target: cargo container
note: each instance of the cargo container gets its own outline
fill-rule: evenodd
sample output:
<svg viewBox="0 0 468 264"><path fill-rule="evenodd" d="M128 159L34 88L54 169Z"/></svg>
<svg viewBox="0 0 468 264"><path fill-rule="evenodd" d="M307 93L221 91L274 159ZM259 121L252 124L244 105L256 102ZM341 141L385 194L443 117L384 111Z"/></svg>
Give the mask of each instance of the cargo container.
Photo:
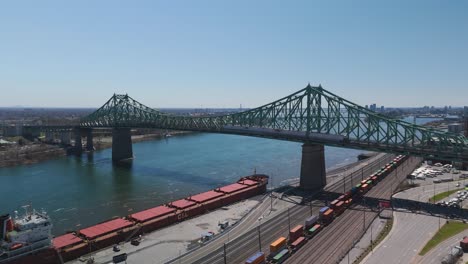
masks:
<svg viewBox="0 0 468 264"><path fill-rule="evenodd" d="M335 200L334 200L331 202L329 207L332 209L335 209L336 205L341 201L337 199Z"/></svg>
<svg viewBox="0 0 468 264"><path fill-rule="evenodd" d="M297 225L297 226L290 230L289 235L289 243L291 243L293 242L303 234L303 230L304 230L302 225Z"/></svg>
<svg viewBox="0 0 468 264"><path fill-rule="evenodd" d="M355 187L352 187L351 192L352 195L356 195L354 194L358 193L359 189L357 186L353 186Z"/></svg>
<svg viewBox="0 0 468 264"><path fill-rule="evenodd" d="M343 195L345 196L343 200L341 201L345 201L351 198L352 196L352 192L350 191L347 192Z"/></svg>
<svg viewBox="0 0 468 264"><path fill-rule="evenodd" d="M319 217L323 215L323 214L331 208L328 207L324 207L320 209L319 212Z"/></svg>
<svg viewBox="0 0 468 264"><path fill-rule="evenodd" d="M340 195L337 199L337 200L342 201L346 200L346 196L347 195L344 194Z"/></svg>
<svg viewBox="0 0 468 264"><path fill-rule="evenodd" d="M313 215L315 216L311 216L305 220L305 225L304 223L305 229L306 230L307 230L315 224L318 220L319 219L317 215Z"/></svg>
<svg viewBox="0 0 468 264"><path fill-rule="evenodd" d="M320 221L321 219L322 224L327 225L333 221L334 217L334 210L332 209L327 210L323 215L322 214Z"/></svg>
<svg viewBox="0 0 468 264"><path fill-rule="evenodd" d="M281 237L277 239L277 240L270 244L270 256L273 257L279 252L286 247L286 243L287 241L285 237Z"/></svg>
<svg viewBox="0 0 468 264"><path fill-rule="evenodd" d="M294 251L298 250L301 247L306 243L305 237L303 236L302 236L298 238L292 243L291 244L291 249Z"/></svg>
<svg viewBox="0 0 468 264"><path fill-rule="evenodd" d="M245 264L264 264L265 262L265 254L262 252L257 252L246 260Z"/></svg>
<svg viewBox="0 0 468 264"><path fill-rule="evenodd" d="M345 207L348 207L352 204L353 200L351 197L350 199L346 200L345 203Z"/></svg>
<svg viewBox="0 0 468 264"><path fill-rule="evenodd" d="M334 213L335 217L341 215L345 209L345 203L342 201L340 201L336 206L334 210Z"/></svg>
<svg viewBox="0 0 468 264"><path fill-rule="evenodd" d="M319 224L315 224L315 225L306 231L306 234L307 238L312 238L314 236L321 230L322 226L322 225Z"/></svg>
<svg viewBox="0 0 468 264"><path fill-rule="evenodd" d="M283 249L277 254L273 257L272 262L273 263L282 263L289 257L289 253L288 249Z"/></svg>
<svg viewBox="0 0 468 264"><path fill-rule="evenodd" d="M361 186L360 191L362 193L366 193L369 189L369 185L367 184L365 184Z"/></svg>

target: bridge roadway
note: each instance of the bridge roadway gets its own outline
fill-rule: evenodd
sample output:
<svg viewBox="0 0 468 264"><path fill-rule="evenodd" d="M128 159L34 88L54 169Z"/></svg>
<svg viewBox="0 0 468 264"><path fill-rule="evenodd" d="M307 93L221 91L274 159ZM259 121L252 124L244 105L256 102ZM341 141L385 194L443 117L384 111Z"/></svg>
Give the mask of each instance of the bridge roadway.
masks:
<svg viewBox="0 0 468 264"><path fill-rule="evenodd" d="M315 237L309 241L298 251L287 260L286 263L338 263L361 237L378 214L378 212L371 211L367 208L361 205L354 205L340 216ZM391 195L399 183L405 179L406 175L410 174L421 162L420 158L411 157L368 192L364 197L371 197L381 199L390 199Z"/></svg>
<svg viewBox="0 0 468 264"><path fill-rule="evenodd" d="M226 243L227 247L227 263L241 263L251 255L259 250L259 243L257 226L259 222L258 220L265 212L269 210L270 204L269 199L265 199L263 203L255 210L229 231L229 243L227 234L222 236L202 247L192 252L170 262L173 263L224 263L223 250L223 244ZM325 190L331 192L344 192L343 184L345 184L347 190L359 182L365 177L376 171L395 156L388 154L380 154L362 162L353 168L347 170L344 182L341 177L326 186ZM262 249L268 251L269 244L277 238L281 236L287 236L289 227L287 215L287 211L283 211L277 216L262 223L260 229ZM304 220L310 216L310 207L308 203L307 205L294 205L289 210L291 225L293 227L298 224L303 224ZM319 207L324 206L322 201L315 200L311 202L315 208L313 210L317 213ZM329 175L343 174L343 170L334 170Z"/></svg>

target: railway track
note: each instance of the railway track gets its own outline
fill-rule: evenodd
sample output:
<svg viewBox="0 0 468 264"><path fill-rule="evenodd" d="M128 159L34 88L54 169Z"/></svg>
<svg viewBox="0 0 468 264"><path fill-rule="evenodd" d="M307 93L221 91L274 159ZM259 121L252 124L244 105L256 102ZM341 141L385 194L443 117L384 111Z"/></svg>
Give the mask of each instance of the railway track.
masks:
<svg viewBox="0 0 468 264"><path fill-rule="evenodd" d="M340 216L335 219L331 224L310 240L300 249L285 262L288 263L338 263L341 259L352 247L354 243L363 235L378 213L369 210L365 207L361 205L353 205ZM401 165L394 171L388 175L367 193L364 197L369 197L381 199L389 199L396 187L416 166L420 160L417 158L411 157Z"/></svg>
<svg viewBox="0 0 468 264"><path fill-rule="evenodd" d="M268 220L260 225L260 240L259 235L258 226L253 228L234 239L228 242L224 240L226 248L226 263L242 263L251 255L260 249L260 243L262 251L268 251L269 244L281 236L287 236L289 231L289 226L293 227L299 224L303 224L304 220L311 215L310 204L305 205L296 205L290 208L289 213L289 219L288 221L287 211L281 213L275 217ZM342 180L338 180L326 186L324 191L340 193L361 181L362 178L368 176L376 171L383 165L390 161L395 156L388 154L379 154L373 160L369 162L363 167L356 170L350 169L345 172L350 174ZM197 263L225 263L224 256L224 247L220 240L217 248L214 248L215 244L211 245L212 250L208 253L204 254L197 254L197 260L189 255L177 260L172 263ZM312 204L316 208L315 212L318 212L318 207L324 206L323 202L313 199Z"/></svg>

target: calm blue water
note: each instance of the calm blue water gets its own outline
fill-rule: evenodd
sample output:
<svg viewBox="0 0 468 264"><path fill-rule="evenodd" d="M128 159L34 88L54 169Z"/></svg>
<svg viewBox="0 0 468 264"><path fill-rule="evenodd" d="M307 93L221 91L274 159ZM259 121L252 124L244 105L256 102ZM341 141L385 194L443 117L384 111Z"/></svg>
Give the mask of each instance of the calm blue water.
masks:
<svg viewBox="0 0 468 264"><path fill-rule="evenodd" d="M133 147L135 158L131 168L115 167L111 161L111 149L97 151L91 155L84 155L80 158L66 157L37 164L0 169L0 213L12 212L19 209L23 205L32 203L33 207L37 209L44 208L52 217L54 224L54 234L60 234L67 230L79 229L116 216L122 216L166 202L234 182L240 177L252 174L255 168L257 172L273 176L273 184L276 186L287 183L288 179L297 178L300 172L301 148L300 143L241 136L214 134L192 134L181 136L176 136L166 139L135 143ZM356 150L326 147L326 166L330 168L354 162L362 151Z"/></svg>

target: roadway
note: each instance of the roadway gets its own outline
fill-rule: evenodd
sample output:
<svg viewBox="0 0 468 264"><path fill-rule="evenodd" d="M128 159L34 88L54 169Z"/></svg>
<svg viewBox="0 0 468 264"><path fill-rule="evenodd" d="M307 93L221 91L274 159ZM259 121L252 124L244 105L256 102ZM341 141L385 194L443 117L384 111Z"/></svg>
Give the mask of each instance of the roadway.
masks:
<svg viewBox="0 0 468 264"><path fill-rule="evenodd" d="M393 228L386 238L376 248L373 253L366 258L363 263L368 264L381 263L381 259L385 259L387 263L393 264L414 263L440 263L441 259L449 252L450 247L457 245L460 240L464 235L468 235L468 231L456 235L443 242L438 246L427 253L423 257L418 254L424 246L432 237L443 224L445 224L446 219L433 216L414 214L415 213L399 212L395 211ZM434 195L449 190L463 187L456 187L454 182L450 182L437 184L433 184L431 178L424 181L416 181L424 184L424 185L406 190L398 193L393 197L412 200L426 202ZM441 176L439 176L445 178L447 175ZM449 175L447 176L452 176L456 177L456 175ZM450 197L457 196L455 194Z"/></svg>
<svg viewBox="0 0 468 264"><path fill-rule="evenodd" d="M312 206L295 204L289 210L289 222L288 220L287 211L278 212L279 216L270 219L264 222L259 221L264 213L269 210L270 203L267 198L263 203L230 231L229 232L230 241L228 243L226 234L222 236L201 248L174 260L173 263L224 263L224 251L223 246L226 242L227 263L240 263L259 250L261 245L262 250L267 251L270 243L281 236L287 236L289 230L289 226L293 227L298 224L303 224L304 220L311 215L311 210L313 214L318 214L318 207L323 207L323 202L315 200L311 202ZM374 157L364 161L344 173L340 170L333 170L334 175L326 175L335 177L337 173L344 175L340 179L333 182L325 187L325 191L336 192L343 192L343 183L349 189L360 181L364 175L369 175L374 172L383 165L392 159L393 155L383 154L379 154ZM283 195L282 199L289 199Z"/></svg>
<svg viewBox="0 0 468 264"><path fill-rule="evenodd" d="M372 211L360 205L354 205L339 217L316 236L310 240L297 252L288 259L285 263L338 263L352 247L355 241L360 239L368 227L379 213ZM369 191L364 197L370 197L384 199L389 199L392 193L400 182L404 180L408 174L412 172L419 163L420 159L411 157Z"/></svg>

